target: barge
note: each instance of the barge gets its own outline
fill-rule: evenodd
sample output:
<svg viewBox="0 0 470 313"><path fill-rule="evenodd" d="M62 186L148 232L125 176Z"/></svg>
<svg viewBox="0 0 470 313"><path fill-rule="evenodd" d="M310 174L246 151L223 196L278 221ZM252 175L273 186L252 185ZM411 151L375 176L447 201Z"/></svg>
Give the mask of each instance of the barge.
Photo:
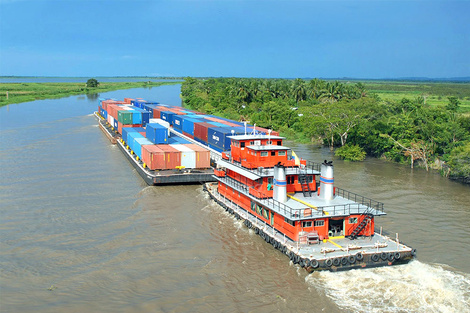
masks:
<svg viewBox="0 0 470 313"><path fill-rule="evenodd" d="M386 215L383 203L358 195L335 186L332 162L314 163L301 159L289 148L283 145L284 138L277 132L182 108L138 99L126 99L122 102L110 99L101 101L96 115L99 120L99 125L111 142L116 143L120 149L146 182L151 185L194 183L204 183L203 187L213 200L238 219L244 219L243 223L275 248L288 256L291 261L310 272L322 270L336 271L393 265L406 263L416 258L416 250L399 241L398 234L391 238L375 230L375 217ZM201 154L211 159L198 167L195 162L182 161L183 155L188 148L194 152L202 148Z"/></svg>
<svg viewBox="0 0 470 313"><path fill-rule="evenodd" d="M375 217L385 215L383 203L378 202L334 186L333 163L325 161L320 164L308 162L299 158L287 147L283 146L283 137L269 135L258 135L250 134L231 136L231 151L223 153L214 171L217 183L206 183L204 189L209 193L210 197L238 219L243 219L245 226L252 229L268 243L288 256L294 264L298 264L309 272L321 270L338 271L360 268L387 266L406 263L415 258L416 250L400 242L397 233L395 238L391 238L375 231Z"/></svg>

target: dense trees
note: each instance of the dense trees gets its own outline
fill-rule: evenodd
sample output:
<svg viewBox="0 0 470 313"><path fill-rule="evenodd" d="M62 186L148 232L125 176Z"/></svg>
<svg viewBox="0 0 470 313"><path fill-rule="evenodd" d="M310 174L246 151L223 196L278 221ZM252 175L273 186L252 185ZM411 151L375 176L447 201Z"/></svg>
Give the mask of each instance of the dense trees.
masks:
<svg viewBox="0 0 470 313"><path fill-rule="evenodd" d="M369 156L382 157L400 162L409 162L412 166L417 161L426 168L439 164L448 163L448 169L444 173L454 178L467 174L468 160L461 156L468 152L470 139L470 122L468 117L458 113L459 101L454 97L448 97L449 105L441 107L429 107L422 96L411 99L404 98L399 101L383 101L368 91L363 83L347 83L315 79L306 81L302 80L224 78L201 80L187 77L182 85L182 95L185 106L198 110L238 120L247 120L260 126L279 130L284 136L298 140L319 141L333 148L337 146L344 147L340 152L342 157L362 159L365 151Z"/></svg>

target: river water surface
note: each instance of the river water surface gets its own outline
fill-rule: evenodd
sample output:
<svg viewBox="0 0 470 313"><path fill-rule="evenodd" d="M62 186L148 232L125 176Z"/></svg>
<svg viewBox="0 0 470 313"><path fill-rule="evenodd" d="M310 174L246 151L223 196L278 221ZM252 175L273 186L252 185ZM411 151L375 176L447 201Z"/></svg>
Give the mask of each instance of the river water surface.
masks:
<svg viewBox="0 0 470 313"><path fill-rule="evenodd" d="M198 185L158 187L148 187L115 145L111 145L98 127L92 113L98 106L97 96L74 96L66 98L15 104L0 108L0 171L0 309L5 312L331 312L470 312L470 188L426 171L373 159L360 163L343 162L334 158L328 149L289 143L297 154L312 161L335 160L335 181L338 186L385 203L387 216L376 219L376 225L393 236L398 233L401 240L418 250L418 259L406 265L335 273L317 273L309 275L211 201ZM110 92L99 96L112 98L137 97L175 105L180 105L179 91L180 85L146 89L142 88Z"/></svg>

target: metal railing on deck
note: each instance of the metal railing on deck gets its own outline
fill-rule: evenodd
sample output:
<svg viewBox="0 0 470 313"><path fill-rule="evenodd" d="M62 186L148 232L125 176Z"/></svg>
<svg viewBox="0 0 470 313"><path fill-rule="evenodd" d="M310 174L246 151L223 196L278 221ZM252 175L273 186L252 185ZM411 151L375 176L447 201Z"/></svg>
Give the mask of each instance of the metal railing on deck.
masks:
<svg viewBox="0 0 470 313"><path fill-rule="evenodd" d="M315 209L311 207L295 209L272 198L261 191L256 189L255 186L249 186L232 178L225 176L227 177L218 177L219 180L238 191L242 192L246 195L255 197L258 202L265 205L286 217L292 220L297 220L311 218L316 218L326 216L332 216L356 214L362 214L372 208L383 213L383 203L355 194L339 188L337 189L337 193L343 197L352 200L356 199L355 203L340 205L322 206Z"/></svg>

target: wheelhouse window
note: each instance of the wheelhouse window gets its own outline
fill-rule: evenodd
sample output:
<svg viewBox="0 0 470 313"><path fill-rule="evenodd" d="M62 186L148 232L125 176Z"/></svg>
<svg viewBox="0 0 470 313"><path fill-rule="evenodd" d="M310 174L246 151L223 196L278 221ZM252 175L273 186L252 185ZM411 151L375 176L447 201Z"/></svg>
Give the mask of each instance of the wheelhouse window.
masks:
<svg viewBox="0 0 470 313"><path fill-rule="evenodd" d="M356 224L358 219L356 218L358 217L353 217L355 218L349 218L349 224Z"/></svg>
<svg viewBox="0 0 470 313"><path fill-rule="evenodd" d="M254 201L251 201L251 210L254 211L255 211L256 205Z"/></svg>
<svg viewBox="0 0 470 313"><path fill-rule="evenodd" d="M278 151L278 155L281 156L285 156L286 155L286 151Z"/></svg>
<svg viewBox="0 0 470 313"><path fill-rule="evenodd" d="M266 151L261 151L260 156L263 157L267 157L268 156L268 152Z"/></svg>
<svg viewBox="0 0 470 313"><path fill-rule="evenodd" d="M315 220L314 222L314 226L317 227L325 226L324 225L324 220Z"/></svg>
<svg viewBox="0 0 470 313"><path fill-rule="evenodd" d="M312 183L313 181L313 176L309 175L308 177L307 175L307 181L308 183Z"/></svg>
<svg viewBox="0 0 470 313"><path fill-rule="evenodd" d="M271 151L271 156L275 156L276 154L276 152L275 151Z"/></svg>
<svg viewBox="0 0 470 313"><path fill-rule="evenodd" d="M310 221L304 221L302 222L302 226L303 228L307 227L311 227L312 226L312 222Z"/></svg>
<svg viewBox="0 0 470 313"><path fill-rule="evenodd" d="M286 223L287 223L292 226L295 226L295 222L285 217L284 219Z"/></svg>
<svg viewBox="0 0 470 313"><path fill-rule="evenodd" d="M277 145L280 146L282 145L282 141L277 141Z"/></svg>
<svg viewBox="0 0 470 313"><path fill-rule="evenodd" d="M254 145L254 141L250 141L250 145Z"/></svg>
<svg viewBox="0 0 470 313"><path fill-rule="evenodd" d="M272 143L271 139L270 141L269 139L266 144L269 145L273 144Z"/></svg>
<svg viewBox="0 0 470 313"><path fill-rule="evenodd" d="M241 142L240 145L241 148L244 148L245 146L245 142Z"/></svg>

